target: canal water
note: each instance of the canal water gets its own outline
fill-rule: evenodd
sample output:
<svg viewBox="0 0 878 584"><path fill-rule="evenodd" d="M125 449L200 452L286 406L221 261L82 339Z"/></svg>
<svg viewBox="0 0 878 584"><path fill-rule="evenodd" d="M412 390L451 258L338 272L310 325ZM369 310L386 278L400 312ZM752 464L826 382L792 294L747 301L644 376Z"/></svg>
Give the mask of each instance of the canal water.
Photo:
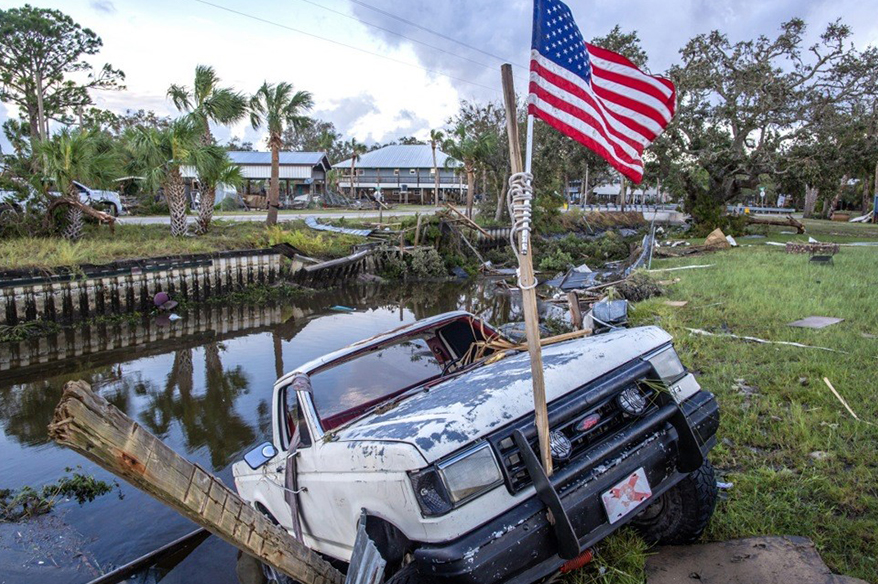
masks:
<svg viewBox="0 0 878 584"><path fill-rule="evenodd" d="M489 281L458 283L434 283L394 287L359 284L274 306L201 307L182 314L180 319L94 329L85 334L64 333L54 338L0 348L0 353L9 365L0 375L0 489L38 488L74 471L112 482L114 477L80 456L49 441L46 430L66 381L84 378L101 395L191 461L200 464L233 487L231 466L251 447L270 438L270 403L273 383L279 375L325 353L415 320L456 309L468 310L497 325L520 318L518 304ZM0 523L0 584L59 582L87 582L113 568L133 560L196 529L195 525L121 480L113 492L84 505L62 500L50 514L18 523ZM237 549L211 536L174 567L139 575L139 582L235 584Z"/></svg>

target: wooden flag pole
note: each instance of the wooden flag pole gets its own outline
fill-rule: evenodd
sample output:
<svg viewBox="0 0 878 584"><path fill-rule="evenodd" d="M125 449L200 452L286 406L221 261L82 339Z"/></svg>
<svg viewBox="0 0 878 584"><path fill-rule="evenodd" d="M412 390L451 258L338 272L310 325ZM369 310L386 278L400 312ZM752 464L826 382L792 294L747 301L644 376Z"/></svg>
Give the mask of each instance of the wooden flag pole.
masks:
<svg viewBox="0 0 878 584"><path fill-rule="evenodd" d="M536 284L533 267L532 250L530 244L530 205L529 200L524 203L525 209L513 214L514 208L510 209L515 231L518 236L517 246L513 240L513 247L519 262L518 282L522 297L527 345L531 364L536 427L538 435L540 455L546 474L551 477L553 470L550 445L545 385L540 342L539 321L535 288ZM522 155L518 135L517 113L512 69L510 63L501 66L502 85L506 112L512 174L530 173L532 145L533 118L529 115L527 133L526 166L522 166ZM513 197L513 185L511 180L508 196Z"/></svg>

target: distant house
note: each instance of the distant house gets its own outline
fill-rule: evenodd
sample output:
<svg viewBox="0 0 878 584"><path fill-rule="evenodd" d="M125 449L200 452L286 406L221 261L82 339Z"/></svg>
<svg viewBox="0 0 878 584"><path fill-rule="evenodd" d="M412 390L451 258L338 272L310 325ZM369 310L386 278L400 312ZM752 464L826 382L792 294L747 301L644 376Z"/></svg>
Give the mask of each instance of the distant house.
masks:
<svg viewBox="0 0 878 584"><path fill-rule="evenodd" d="M635 185L628 183L627 203L663 203L669 201L669 194L663 191L659 192L654 185L650 186L645 184ZM612 183L593 186L590 190L586 202L598 204L618 203L622 187L620 183ZM569 200L579 203L582 180L575 179L568 182L567 195Z"/></svg>
<svg viewBox="0 0 878 584"><path fill-rule="evenodd" d="M435 186L435 179L431 145L390 145L361 155L355 164L355 172L352 182L351 170L351 158L332 164L339 177L339 190L348 195L353 181L358 198L373 194L376 190L380 190L385 200L400 202L431 202ZM440 199L456 197L466 188L466 182L457 170L461 167L460 163L437 149L436 155L440 182L439 187Z"/></svg>
<svg viewBox="0 0 878 584"><path fill-rule="evenodd" d="M331 166L325 152L287 152L281 151L279 155L280 202L282 207L287 205L295 196L306 194L319 195L325 193L326 175ZM271 172L271 152L261 151L229 151L228 155L231 161L240 167L243 180L242 186L236 189L239 195L268 195ZM187 181L187 194L201 192L194 167L183 167L183 174ZM217 192L217 204L226 196L234 196L234 189L224 188Z"/></svg>
<svg viewBox="0 0 878 584"><path fill-rule="evenodd" d="M323 194L325 190L326 173L331 167L329 160L324 152L291 152L281 151L279 155L279 172L281 200L303 194ZM243 194L267 194L269 187L269 180L271 176L271 152L259 151L231 151L227 153L231 161L239 166L244 177Z"/></svg>

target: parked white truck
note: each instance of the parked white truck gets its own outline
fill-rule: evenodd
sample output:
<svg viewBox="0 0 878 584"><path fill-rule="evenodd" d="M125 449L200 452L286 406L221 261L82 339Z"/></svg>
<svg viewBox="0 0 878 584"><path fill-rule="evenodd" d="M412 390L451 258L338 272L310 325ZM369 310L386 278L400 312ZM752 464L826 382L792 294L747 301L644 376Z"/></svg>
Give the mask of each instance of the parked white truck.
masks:
<svg viewBox="0 0 878 584"><path fill-rule="evenodd" d="M81 183L72 181L78 192L80 201L99 210L105 211L114 216L119 216L125 213L119 192L93 189ZM0 210L20 211L29 205L29 201L37 197L37 192L27 184L24 196L15 191L7 190L0 190ZM60 193L52 191L48 194L54 197L60 197Z"/></svg>
<svg viewBox="0 0 878 584"><path fill-rule="evenodd" d="M493 328L466 312L453 312L423 320L305 363L275 383L272 404L273 441L257 447L233 468L239 495L323 555L342 563L350 561L361 513L365 512L366 530L387 563L386 577L394 582L533 582L554 572L578 565L582 554L626 522L633 522L650 541L669 543L697 540L714 510L717 486L706 454L714 444L719 418L717 402L680 363L669 335L657 327L632 328L545 346L543 351L554 473L547 478L537 456L530 366L527 352L499 350L490 342L500 336Z"/></svg>

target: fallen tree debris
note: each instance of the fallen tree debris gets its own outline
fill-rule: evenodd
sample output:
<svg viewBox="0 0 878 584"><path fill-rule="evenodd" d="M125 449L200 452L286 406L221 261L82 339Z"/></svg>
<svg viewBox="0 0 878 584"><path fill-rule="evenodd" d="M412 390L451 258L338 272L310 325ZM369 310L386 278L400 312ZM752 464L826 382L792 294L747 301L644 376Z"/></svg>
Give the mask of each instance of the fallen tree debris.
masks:
<svg viewBox="0 0 878 584"><path fill-rule="evenodd" d="M841 403L854 419L858 420L857 421L865 423L869 425L878 427L878 424L865 420L863 420L857 415L834 387L827 377L824 377L823 380L835 396Z"/></svg>
<svg viewBox="0 0 878 584"><path fill-rule="evenodd" d="M78 209L84 214L97 220L99 224L107 224L111 233L115 233L115 226L116 218L110 214L97 210L92 207L81 202L67 197L59 197L52 201L48 207L44 219L44 228L50 228L53 221L55 209L63 205Z"/></svg>
<svg viewBox="0 0 878 584"><path fill-rule="evenodd" d="M797 231L798 234L805 234L805 227L802 223L789 215L785 218L770 218L747 216L747 225L768 225L790 227L794 227Z"/></svg>
<svg viewBox="0 0 878 584"><path fill-rule="evenodd" d="M729 333L714 333L701 329L696 329L685 327L683 328L693 334L708 336L733 338L763 344L777 344L805 348L817 349L832 352L845 354L846 352L831 348L807 345L801 343L784 341L774 341L748 336L742 336Z"/></svg>

